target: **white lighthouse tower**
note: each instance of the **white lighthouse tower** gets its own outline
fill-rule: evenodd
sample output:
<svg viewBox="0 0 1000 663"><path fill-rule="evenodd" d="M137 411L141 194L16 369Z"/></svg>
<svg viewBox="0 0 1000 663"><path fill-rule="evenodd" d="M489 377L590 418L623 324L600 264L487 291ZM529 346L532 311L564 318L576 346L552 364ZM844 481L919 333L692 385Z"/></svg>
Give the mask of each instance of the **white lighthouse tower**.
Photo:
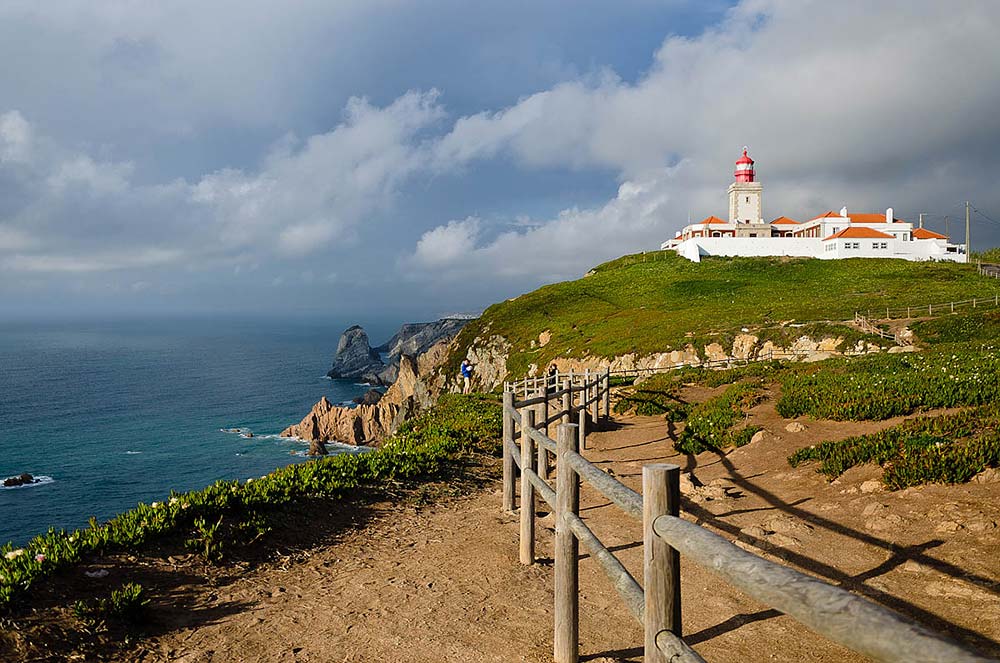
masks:
<svg viewBox="0 0 1000 663"><path fill-rule="evenodd" d="M737 236L770 236L769 228L765 232L763 216L762 197L762 183L755 181L754 161L748 156L747 147L744 146L742 156L736 161L735 180L728 188L729 200L729 222L738 226L759 226L755 228L737 228Z"/></svg>

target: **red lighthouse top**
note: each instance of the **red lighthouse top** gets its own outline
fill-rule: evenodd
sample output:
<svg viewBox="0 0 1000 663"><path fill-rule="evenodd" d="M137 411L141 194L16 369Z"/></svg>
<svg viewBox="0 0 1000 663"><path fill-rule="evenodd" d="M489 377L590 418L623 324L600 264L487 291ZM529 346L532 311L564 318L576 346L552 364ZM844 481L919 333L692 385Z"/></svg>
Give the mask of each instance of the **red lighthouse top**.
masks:
<svg viewBox="0 0 1000 663"><path fill-rule="evenodd" d="M754 161L748 156L747 151L748 147L744 146L742 156L736 162L735 177L737 182L754 182Z"/></svg>

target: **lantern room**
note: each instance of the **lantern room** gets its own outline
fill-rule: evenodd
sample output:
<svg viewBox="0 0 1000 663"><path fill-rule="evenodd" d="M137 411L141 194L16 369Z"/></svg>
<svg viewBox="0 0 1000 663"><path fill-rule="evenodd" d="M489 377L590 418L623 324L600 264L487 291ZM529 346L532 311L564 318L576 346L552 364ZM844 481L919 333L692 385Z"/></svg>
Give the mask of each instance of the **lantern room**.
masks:
<svg viewBox="0 0 1000 663"><path fill-rule="evenodd" d="M734 175L737 182L755 182L754 166L754 162L748 155L748 148L744 145L742 155L736 162L736 166Z"/></svg>

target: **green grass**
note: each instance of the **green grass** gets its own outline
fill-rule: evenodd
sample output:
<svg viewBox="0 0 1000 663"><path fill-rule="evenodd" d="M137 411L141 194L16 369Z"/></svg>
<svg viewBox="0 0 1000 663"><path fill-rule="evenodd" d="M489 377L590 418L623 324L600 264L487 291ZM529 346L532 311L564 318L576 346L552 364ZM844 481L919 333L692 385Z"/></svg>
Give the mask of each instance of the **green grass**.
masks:
<svg viewBox="0 0 1000 663"><path fill-rule="evenodd" d="M797 451L788 460L793 467L811 461L819 461L818 470L832 480L852 467L866 463L876 463L884 468L882 479L883 485L892 490L928 483L964 483L986 468L1000 466L1000 405L994 404L938 417L924 417L908 421L898 426L873 434L848 438L841 441L827 442Z"/></svg>
<svg viewBox="0 0 1000 663"><path fill-rule="evenodd" d="M87 554L131 549L162 536L184 538L207 559L220 559L232 536L266 535L267 528L261 517L264 509L309 497L338 498L358 487L375 486L437 475L459 455L470 453L498 453L501 424L501 406L495 400L483 395L444 395L434 408L401 426L399 431L374 451L362 454L343 454L281 468L261 478L244 481L220 481L199 491L170 495L162 502L140 505L102 524L92 519L89 527L72 532L52 530L31 540L24 548L15 549L11 544L0 546L0 609L27 593L37 581L59 570L80 562Z"/></svg>
<svg viewBox="0 0 1000 663"><path fill-rule="evenodd" d="M764 258L712 258L695 265L670 251L625 257L599 266L582 279L545 286L517 298L491 306L482 317L466 326L458 336L458 351L451 354L447 375L455 374L462 356L477 336L501 335L514 345L506 366L512 375L524 375L532 362L542 367L557 356L580 357L588 355L610 357L636 352L641 355L684 348L689 343L700 346L715 340L727 345L740 328L774 328L783 321L849 320L858 311L907 304L918 306L974 297L992 297L1000 291L1000 281L980 277L973 265L869 259L831 260ZM550 330L552 339L544 348L530 347L542 330ZM785 339L801 331L793 328L781 333Z"/></svg>

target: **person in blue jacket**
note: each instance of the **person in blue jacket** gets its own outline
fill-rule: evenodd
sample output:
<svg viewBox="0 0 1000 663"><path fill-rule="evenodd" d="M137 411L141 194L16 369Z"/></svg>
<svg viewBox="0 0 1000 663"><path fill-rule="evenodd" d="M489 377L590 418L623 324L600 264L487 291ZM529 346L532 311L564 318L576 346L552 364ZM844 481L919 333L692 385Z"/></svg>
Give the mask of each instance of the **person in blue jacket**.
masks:
<svg viewBox="0 0 1000 663"><path fill-rule="evenodd" d="M463 389L463 394L469 394L471 391L471 379L473 367L469 360L465 359L462 363L460 369L460 374L463 379L464 384Z"/></svg>

